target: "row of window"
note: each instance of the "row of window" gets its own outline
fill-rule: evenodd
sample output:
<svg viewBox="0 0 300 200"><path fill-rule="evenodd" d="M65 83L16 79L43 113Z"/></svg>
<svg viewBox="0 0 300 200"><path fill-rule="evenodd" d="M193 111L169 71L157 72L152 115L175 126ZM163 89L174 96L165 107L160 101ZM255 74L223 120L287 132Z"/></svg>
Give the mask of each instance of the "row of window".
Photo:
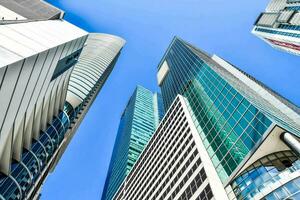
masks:
<svg viewBox="0 0 300 200"><path fill-rule="evenodd" d="M188 150L186 151L177 164L174 168L172 172L170 173L168 177L160 187L157 192L152 199L153 200L157 199L157 198L162 190L164 189L167 184L169 185L165 190L163 194L161 195L159 199L163 199L166 197L170 190L172 190L173 187L185 172L192 162L197 155L198 153L196 149L191 156L186 162L179 172L175 173L177 171L179 167L183 162L183 161L189 153L191 150L193 146L190 146ZM195 165L199 166L201 163L201 161L199 157L198 159L195 164ZM169 183L168 183L170 179L172 179L173 177L173 180ZM176 174L175 178L173 175L176 173Z"/></svg>
<svg viewBox="0 0 300 200"><path fill-rule="evenodd" d="M186 156L189 155L195 144L192 142L191 144L187 145L187 141L180 149L179 152L176 152L174 157L170 163L168 159L168 162L164 163L162 163L166 166L160 170L156 176L155 180L155 184L151 185L149 185L153 188L150 190L149 186L147 191L148 195L147 194L146 199L157 199L160 194L160 192L164 189L166 185L170 186L165 190L169 190L168 191L171 189L170 184L168 184L169 180L174 177L173 176L176 172L178 168L174 167L175 162L177 162L176 166L180 166L182 163L178 162L183 160L187 157L183 157L182 154L184 155ZM182 156L180 160L178 161L178 157ZM168 193L165 191L163 195L164 195ZM187 146L189 146L190 147L186 149ZM178 149L174 149L175 152ZM183 154L183 150L184 151L186 152ZM149 193L148 191L149 189L150 191ZM146 195L142 195L143 197ZM173 156L173 155L174 154L170 155Z"/></svg>
<svg viewBox="0 0 300 200"><path fill-rule="evenodd" d="M170 135L172 137L168 137L168 136L164 131L169 129L169 132L172 126L174 128L174 124L170 124L170 120L174 120L179 117L180 114L182 119L182 109L178 110L180 105L178 99L173 105L171 111L167 113L158 129L149 142L144 151L144 152L138 161L134 166L132 170L132 174L131 172L126 179L126 187L130 186L126 192L126 196L131 195L132 191L132 190L136 189L136 185L140 183L141 177L139 177L145 175L145 171L147 171L150 169L149 165L152 165L154 157L149 157L149 154L152 155L154 150L159 151L156 155L162 152L162 149L158 148L157 147L161 145L163 143L170 144L169 140L174 139L172 136L174 135L174 130L173 128ZM118 195L120 192L120 190L116 196L116 199L121 199L123 195ZM182 131L179 132L182 134Z"/></svg>
<svg viewBox="0 0 300 200"><path fill-rule="evenodd" d="M280 24L278 28L284 29L295 30L299 31L300 30L300 26L298 25L294 25Z"/></svg>
<svg viewBox="0 0 300 200"><path fill-rule="evenodd" d="M300 10L300 6L291 6L289 7L284 8L287 10Z"/></svg>
<svg viewBox="0 0 300 200"><path fill-rule="evenodd" d="M209 200L213 198L213 194L210 186L209 183L205 188L200 194L198 198L194 199L197 200Z"/></svg>
<svg viewBox="0 0 300 200"><path fill-rule="evenodd" d="M264 32L267 33L280 35L294 37L300 38L300 34L295 33L285 32L273 30L261 28L255 28L256 31Z"/></svg>
<svg viewBox="0 0 300 200"><path fill-rule="evenodd" d="M154 148L154 147L152 146L157 145L158 140L161 136L159 133L163 130L165 130L165 128L170 126L169 120L174 118L176 113L177 116L182 111L178 112L176 112L175 113L174 108L179 109L178 98L175 103L172 106L172 112L168 112L161 123L162 125L158 127L157 131L156 129L156 134L154 134L152 138L149 142L147 146L145 148L144 152L148 152ZM140 160L138 162L133 168L133 172L137 167L144 167L140 165L143 164L144 164L145 159L147 158L146 156L142 156ZM136 178L131 179L131 176L135 175L135 177L139 174L130 173L127 178L128 180L132 181Z"/></svg>
<svg viewBox="0 0 300 200"><path fill-rule="evenodd" d="M177 39L173 43L165 59L169 66L170 70L161 87L164 98L167 98L167 103L172 101L177 94L182 94L187 98L191 108L191 113L195 124L198 125L198 130L202 139L207 141L205 144L211 158L214 162L216 168L220 165L218 173L223 181L229 176L247 154L254 146L264 132L271 123L264 115L263 118L255 117L259 111L253 106L235 89L224 80L225 79L215 72L210 65L215 65L210 61L211 59L203 53L198 50L194 50L191 46ZM246 129L249 124L252 126ZM242 127L243 124L246 128Z"/></svg>
<svg viewBox="0 0 300 200"><path fill-rule="evenodd" d="M297 178L287 183L266 196L265 199L268 200L278 200L285 199L287 200L292 199L296 199L294 200L300 199L300 178Z"/></svg>
<svg viewBox="0 0 300 200"><path fill-rule="evenodd" d="M279 183L281 178L286 176L300 169L300 161L296 154L291 151L285 151L283 152L277 152L273 154L268 155L260 159L253 164L248 167L242 174L231 183L233 190L235 194L238 199L251 199L255 197L259 193L265 192L264 190L268 189L271 184Z"/></svg>
<svg viewBox="0 0 300 200"><path fill-rule="evenodd" d="M197 175L196 175L194 179L191 183L185 190L179 198L181 200L186 199L190 199L190 198L196 191L206 179L206 175L203 167ZM188 172L177 187L176 188L172 194L168 199L169 200L170 200L174 199L187 182L194 174L194 172L198 171L199 167L198 169L199 166L196 162L191 169Z"/></svg>
<svg viewBox="0 0 300 200"><path fill-rule="evenodd" d="M138 192L135 193L135 195L140 194L145 195L143 191L147 191L145 193L149 192L150 188L148 187L151 187L157 183L159 183L158 181L158 177L161 176L162 172L167 170L165 166L166 166L174 155L176 156L175 152L179 149L180 145L181 147L179 151L179 155L183 150L190 142L192 138L192 135L188 136L189 132L188 128L185 133L181 135L178 134L176 138L167 146L162 147L162 152L156 157L154 158L159 158L159 160L154 160L153 166L150 166L151 170L147 172L142 181L141 184L138 183L139 187L140 186ZM171 162L171 166L176 160L177 159L173 159ZM179 127L183 126L183 121L182 123ZM150 176L150 180L146 178ZM142 190L142 192L139 192L139 190Z"/></svg>
<svg viewBox="0 0 300 200"><path fill-rule="evenodd" d="M172 189L171 184L166 190L165 187L167 183L177 170L177 169L183 161L177 163L174 167L174 165L178 159L178 155L182 154L183 148L188 145L188 141L192 139L191 135L187 138L187 135L176 131L176 127L186 127L181 120L183 117L182 113L180 117L180 123L178 119L177 124L172 123L172 132L177 132L178 136L173 138L171 137L167 138L172 140L173 142L168 141L164 141L163 138L159 139L152 143L153 139L150 141L151 145L154 145L155 149L159 149L155 144L162 142L168 145L160 149L160 153L151 153L157 156L162 161L154 161L152 157L147 163L151 160L150 165L152 166L147 166L138 161L135 167L141 164L143 169L146 166L146 172L141 169L137 171L142 171L143 177L136 176L136 174L130 177L133 178L138 177L138 181L134 181L134 186L131 185L132 180L129 179L126 183L125 194L120 195L123 193L120 189L116 195L116 199L128 199L140 199L144 198L149 199L156 199L160 196L160 191L165 190L164 196L161 196L160 199L165 197L168 193L168 191ZM193 167L191 172L188 173L188 178L192 176L193 173L201 163L200 159L199 159L196 166ZM171 162L169 162L174 153L177 149L179 144L182 144L182 148L175 156ZM179 171L177 175L172 182L177 183L175 182L179 179L185 168L183 166L183 169ZM167 152L171 146L173 150L171 155L158 155L164 152ZM184 155L188 153L195 144L193 142L191 147L190 146ZM181 184L181 187L189 179L184 178ZM151 180L147 180L148 175L146 174L151 174ZM197 154L197 150L192 154L194 158ZM168 167L161 167L166 165L167 163L170 163ZM170 132L170 126L166 129ZM175 134L168 133L169 136L171 136ZM187 156L182 156L181 160L182 160ZM182 140L187 139L184 144ZM148 149L147 153L152 151ZM161 186L157 189L158 184ZM134 169L131 173L135 173ZM145 155L140 158L145 158ZM160 183L164 180L163 184ZM150 147L150 144L146 146ZM167 162L165 164L161 162ZM166 137L167 134L163 135ZM174 142L176 142L176 146ZM186 167L189 165L185 165ZM155 196L151 195L155 194ZM170 174L167 176L165 175ZM152 173L155 172L155 174Z"/></svg>
<svg viewBox="0 0 300 200"><path fill-rule="evenodd" d="M225 180L247 154L254 146L264 132L271 123L271 122L246 100L240 95L236 93L220 113L220 103L218 107L215 102L209 104L211 98L206 98L206 101L203 97L207 96L207 92L201 91L197 85L197 81L194 81L186 91L185 97L187 97L189 104L189 110L191 111L193 120L195 123L205 146L215 166L222 165L223 172L219 171L222 179ZM237 104L231 110L229 107L234 105L233 100L237 98ZM217 99L224 103L224 99L219 99L224 95L219 95ZM207 111L202 112L203 108ZM227 92L232 90L231 87Z"/></svg>
<svg viewBox="0 0 300 200"><path fill-rule="evenodd" d="M152 151L156 149L158 145L164 142L166 142L163 138L159 138L162 136L160 135L158 135L157 140L154 140L153 145L148 149L146 150L151 151ZM143 164L144 162L144 160L142 160L140 164L142 165L140 173L143 169L145 169L149 170L149 167ZM153 157L147 159L150 159L145 163L152 165L153 165L152 160L156 159ZM167 136L166 133L163 137L166 139L170 140L172 139L171 137L169 138L165 137ZM174 130L175 129L171 129L171 135L173 134ZM163 151L159 150L161 151L157 152L157 153L162 154ZM168 125L171 127L171 124ZM178 125L179 121L178 123L175 125ZM153 140L153 139L151 140L152 142ZM135 175L138 176L138 175L139 174ZM148 144L147 147L149 146ZM169 142L168 140L167 142ZM145 177L145 174L144 175Z"/></svg>

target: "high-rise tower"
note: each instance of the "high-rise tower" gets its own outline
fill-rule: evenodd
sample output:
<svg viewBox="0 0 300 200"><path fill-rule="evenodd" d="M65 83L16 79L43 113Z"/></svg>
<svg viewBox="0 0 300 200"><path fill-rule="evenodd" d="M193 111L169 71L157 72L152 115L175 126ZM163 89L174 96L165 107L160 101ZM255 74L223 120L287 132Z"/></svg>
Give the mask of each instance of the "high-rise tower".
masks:
<svg viewBox="0 0 300 200"><path fill-rule="evenodd" d="M126 107L121 117L119 128L109 168L105 185L102 196L102 200L111 200L120 185L128 174L151 137L158 125L158 123L162 118L164 113L160 94L152 92L140 86L137 86Z"/></svg>
<svg viewBox="0 0 300 200"><path fill-rule="evenodd" d="M271 0L265 11L259 16L255 23L255 26L252 32L257 36L262 39L273 47L293 54L300 55L300 1L296 0Z"/></svg>
<svg viewBox="0 0 300 200"><path fill-rule="evenodd" d="M125 179L114 196L113 200L125 200L129 199L136 200L170 200L174 199L183 200L208 200L212 198L228 200L226 192L201 142L201 139L193 122L186 103L183 96L178 96L173 102L147 145L129 174Z"/></svg>
<svg viewBox="0 0 300 200"><path fill-rule="evenodd" d="M124 42L121 38L102 34L89 36L86 47L84 45L88 37L88 33L63 20L63 12L43 1L34 0L30 1L5 0L0 2L1 17L0 30L0 126L0 199L33 199L39 191L42 184L51 169L55 164L98 92L112 69ZM85 92L80 102L68 93L72 92L76 94L76 87ZM81 63L85 64L85 69L81 77L74 80L75 73L79 70ZM84 46L83 53L98 46L93 53L96 57L83 55L79 58ZM87 87L83 84L75 84L83 81L91 87ZM90 77L90 83L85 80L85 76ZM76 65L78 58L80 62ZM73 89L70 88L72 83Z"/></svg>
<svg viewBox="0 0 300 200"><path fill-rule="evenodd" d="M76 114L73 114L74 120L67 134L66 142L63 145L59 153L59 158L63 152L75 133L82 120L103 86L113 69L121 53L122 48L125 44L125 40L117 36L99 33L90 33L86 41L86 45L83 49L78 61L73 70L70 77L66 97L65 108L73 108Z"/></svg>
<svg viewBox="0 0 300 200"><path fill-rule="evenodd" d="M279 185L283 185L282 177L287 182L299 177L299 161L298 157L300 146L299 140L300 132L300 109L252 77L215 55L211 56L175 36L159 66L158 73L158 81L161 88L163 100L167 109L178 93L182 94L187 100L190 111L203 143L218 174L225 187L231 186L238 198L248 198L261 195L265 196L268 189L270 194ZM268 166L273 167L275 173L271 174L268 170ZM266 158L275 163L263 162ZM285 173L294 175L283 177Z"/></svg>
<svg viewBox="0 0 300 200"><path fill-rule="evenodd" d="M165 107L168 111L134 167L122 184L114 197L114 199L202 199L296 199L300 198L300 145L299 141L300 131L300 116L299 108L280 96L252 77L215 55L211 56L179 38L175 37L169 47L159 65L157 77L160 86Z"/></svg>

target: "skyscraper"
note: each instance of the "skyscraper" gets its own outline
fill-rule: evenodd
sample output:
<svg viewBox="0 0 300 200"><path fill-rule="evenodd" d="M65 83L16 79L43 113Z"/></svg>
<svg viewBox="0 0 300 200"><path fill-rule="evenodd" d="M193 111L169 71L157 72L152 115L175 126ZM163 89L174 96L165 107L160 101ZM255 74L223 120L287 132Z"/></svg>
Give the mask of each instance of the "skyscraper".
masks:
<svg viewBox="0 0 300 200"><path fill-rule="evenodd" d="M75 110L76 118L73 113L74 120L67 134L68 136L59 153L59 158L72 138L88 110L97 96L105 82L109 76L113 69L121 53L122 48L125 44L125 40L117 36L112 35L108 34L98 33L90 33L87 39L85 48L83 50L79 58L78 62L75 66L71 74L69 82L67 91L65 107L70 109L71 107ZM56 162L59 160L57 158Z"/></svg>
<svg viewBox="0 0 300 200"><path fill-rule="evenodd" d="M0 1L0 7L2 18L0 29L0 123L0 199L33 199L39 191L42 184L49 172L57 160L87 111L113 67L120 50L124 44L123 40L114 36L102 35L95 36L91 35L83 52L95 47L95 42L100 47L93 53L99 57L87 59L85 55L79 59L80 55L89 34L63 20L63 12L42 1L22 1L12 0L10 1ZM91 87L87 87L83 84L75 84L73 77L76 69L80 69L80 63L84 63L86 68L78 82L82 81L86 75L91 78ZM75 101L70 92L76 93L76 86L80 91L84 86L88 92L81 98L82 102ZM88 42L98 36L99 41ZM78 59L81 61L75 66ZM73 90L69 85L73 84Z"/></svg>
<svg viewBox="0 0 300 200"><path fill-rule="evenodd" d="M152 92L138 85L126 106L121 118L112 156L102 196L102 200L110 200L114 196L116 191L130 171L132 167L135 163L157 127L159 122L163 116L164 112L160 94Z"/></svg>
<svg viewBox="0 0 300 200"><path fill-rule="evenodd" d="M162 92L162 96L167 109L178 93L186 97L192 117L200 135L203 143L224 186L232 186L237 197L249 198L258 195L263 195L266 188L272 190L272 185L283 183L279 180L283 173L298 173L299 161L295 155L299 152L300 120L300 109L252 77L215 55L211 56L182 40L175 37L168 49L159 66L158 79ZM259 159L264 159L269 156L272 162L277 159L278 165L263 162ZM269 174L267 164L274 168L275 174ZM280 154L287 151L294 156L291 161L287 155ZM259 162L261 166L252 167L255 162ZM274 156L278 154L282 155L279 160ZM286 140L288 134L291 140ZM254 174L260 174L257 178ZM248 179L243 180L247 175Z"/></svg>
<svg viewBox="0 0 300 200"><path fill-rule="evenodd" d="M262 39L273 47L293 54L300 55L300 2L297 0L271 0L265 11L259 16L255 23L255 26L252 32L257 36Z"/></svg>
<svg viewBox="0 0 300 200"><path fill-rule="evenodd" d="M171 200L175 199L182 200L208 200L214 197L216 199L228 199L226 192L206 152L196 128L189 113L184 97L178 96L173 102L169 109L136 163L131 171L120 186L113 199L116 200L125 200L129 199L134 200Z"/></svg>
<svg viewBox="0 0 300 200"><path fill-rule="evenodd" d="M210 199L278 199L292 198L298 199L300 195L300 145L299 141L300 131L300 109L249 75L215 55L211 56L175 36L159 65L157 77L161 88L162 96L167 113L131 172L119 188L114 199Z"/></svg>

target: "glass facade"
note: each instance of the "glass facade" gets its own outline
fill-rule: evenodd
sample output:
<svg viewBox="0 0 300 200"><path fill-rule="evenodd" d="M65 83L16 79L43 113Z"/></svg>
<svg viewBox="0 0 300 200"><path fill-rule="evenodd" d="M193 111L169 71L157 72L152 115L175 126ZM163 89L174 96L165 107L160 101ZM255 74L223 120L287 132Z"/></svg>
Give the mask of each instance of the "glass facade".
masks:
<svg viewBox="0 0 300 200"><path fill-rule="evenodd" d="M277 200L286 199L290 200L291 199L296 199L294 200L300 199L300 178L297 178L285 184L281 187L272 192L265 197L266 200Z"/></svg>
<svg viewBox="0 0 300 200"><path fill-rule="evenodd" d="M25 198L30 190L42 173L46 165L54 154L57 149L70 125L70 121L69 117L66 113L62 111L58 116L54 118L52 122L44 132L43 130L40 134L39 140L33 140L32 145L30 150L23 149L22 157L20 162L14 160L11 166L11 172L9 176L3 175L5 174L0 174L0 198L13 200L18 199L25 199Z"/></svg>
<svg viewBox="0 0 300 200"><path fill-rule="evenodd" d="M271 154L260 159L254 163L243 172L239 177L235 179L231 185L235 194L238 199L253 199L258 193L262 193L268 189L273 185L275 185L280 181L296 171L300 170L300 161L295 153L291 151L284 151ZM300 184L297 188L293 186L300 182L294 182L296 183L290 182L285 186L281 187L278 191L274 191L265 198L267 199L283 199L288 198L300 191Z"/></svg>
<svg viewBox="0 0 300 200"><path fill-rule="evenodd" d="M250 167L241 173L242 175L232 180L234 174L247 157L251 155L258 147L274 126L278 126L296 135L300 135L299 124L295 122L292 116L278 109L279 106L285 106L292 110L297 115L300 109L255 79L244 72L225 62L221 62L216 56L211 56L205 53L179 38L175 37L164 56L158 68L158 78L165 107L167 110L175 98L179 94L184 96L194 123L210 158L224 186L231 184L235 196L239 199L250 199L259 193L268 189L267 185L277 185L277 190L266 197L270 199L282 199L281 197L285 195L285 199L300 194L292 192L298 188L296 179L282 186L282 178L288 175L293 176L299 171L299 158L291 151L278 152L267 156L257 161ZM257 85L255 86L271 95L274 101L281 102L275 105L268 99L262 97L262 94L253 89L253 81Z"/></svg>
<svg viewBox="0 0 300 200"><path fill-rule="evenodd" d="M150 91L138 85L130 99L122 115L120 122L117 136L113 152L102 197L102 199L112 199L118 188L129 173L146 145L157 127L160 120L162 119L164 112L161 100L160 94L154 94Z"/></svg>
<svg viewBox="0 0 300 200"><path fill-rule="evenodd" d="M170 104L177 94L181 94L186 97L192 117L204 144L211 159L222 181L225 182L232 173L254 147L262 137L265 132L271 125L272 121L261 112L219 74L211 67L212 63L206 62L208 55L202 54L206 59L201 58L196 52L196 49L179 39L175 37L163 61L167 62L170 71L163 81L161 87L163 99L166 106Z"/></svg>

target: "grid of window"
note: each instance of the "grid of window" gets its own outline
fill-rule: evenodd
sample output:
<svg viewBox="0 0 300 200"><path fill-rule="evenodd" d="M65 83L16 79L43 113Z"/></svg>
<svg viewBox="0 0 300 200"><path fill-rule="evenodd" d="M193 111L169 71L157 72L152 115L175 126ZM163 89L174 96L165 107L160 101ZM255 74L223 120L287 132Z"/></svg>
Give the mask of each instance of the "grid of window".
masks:
<svg viewBox="0 0 300 200"><path fill-rule="evenodd" d="M282 152L278 152L264 157L257 161L246 169L242 174L231 183L233 190L235 194L238 199L253 199L257 193L263 192L266 189L272 184L279 182L281 178L286 176L296 171L300 170L300 161L297 155L291 151L284 151Z"/></svg>
<svg viewBox="0 0 300 200"><path fill-rule="evenodd" d="M199 188L200 184L206 179L204 169L200 167L201 163L198 152L189 127L188 126L180 101L177 99L171 107L151 139L132 170L123 183L120 189L114 199L140 199L138 200L147 199L173 199L179 193L181 188L193 177L192 182L198 186L188 186L188 189L186 194L190 195L189 192L193 190L192 196L195 192L195 187ZM178 185L178 189L174 189L174 185Z"/></svg>
<svg viewBox="0 0 300 200"><path fill-rule="evenodd" d="M150 142L147 146L138 162L133 167L132 171L135 171L135 173L130 173L127 178L126 185L128 188L126 191L125 199L133 199L132 195L140 192L135 191L142 187L136 187L137 185L142 186L146 178L149 174L153 175L154 168L156 171L159 163L167 158L167 155L172 152L172 148L178 147L177 145L181 145L178 141L182 139L187 137L189 130L186 130L187 124L183 124L183 119L184 121L182 109L179 105L177 100L171 112L169 112L165 117L161 125L157 130ZM176 121L173 124L172 121ZM174 142L177 142L176 146Z"/></svg>
<svg viewBox="0 0 300 200"><path fill-rule="evenodd" d="M200 193L199 197L194 200L208 200L212 199L213 196L211 188L209 184L208 184L203 191L203 192Z"/></svg>
<svg viewBox="0 0 300 200"><path fill-rule="evenodd" d="M296 3L300 3L300 0L287 0L287 3L290 4Z"/></svg>
<svg viewBox="0 0 300 200"><path fill-rule="evenodd" d="M112 199L119 187L122 183L125 178L129 173L146 145L151 137L156 128L158 124L159 116L162 115L163 111L160 106L155 106L162 104L158 101L160 101L159 94L157 96L147 89L140 86L137 87L130 99L122 115L116 140L113 155L111 161L109 172L107 178L105 187L104 192L105 199Z"/></svg>
<svg viewBox="0 0 300 200"><path fill-rule="evenodd" d="M164 102L167 107L177 94L182 94L187 98L190 111L193 119L205 146L222 181L226 180L261 138L272 122L217 73L207 64L212 64L206 61L210 59L206 54L201 54L205 59L200 58L197 54L195 49L187 44L175 38L165 59L168 64L170 71L161 85Z"/></svg>
<svg viewBox="0 0 300 200"><path fill-rule="evenodd" d="M165 197L172 188L176 182L181 176L194 159L197 154L198 154L197 150L194 150L193 154L191 156L178 173L177 171L185 158L187 157L194 147L194 143L192 143L192 145L188 148L174 167L173 164L169 165L168 167L160 177L158 181L156 183L155 187L152 186L152 190L147 195L146 199L150 199L151 195L152 196L151 200L157 199L161 192L165 187L167 185L168 185L167 189L164 192L160 198L161 199ZM179 155L183 152L178 152L175 156L173 160L178 161ZM170 183L168 182L173 178L174 178ZM174 179L175 174L177 174L177 175ZM152 195L155 193L154 197ZM160 183L163 182L162 184Z"/></svg>
<svg viewBox="0 0 300 200"><path fill-rule="evenodd" d="M142 183L145 187L142 192L146 192L141 196L145 196L147 195L147 199L153 194L148 192L151 191L153 192L163 179L169 175L168 173L171 168L172 168L174 163L178 160L179 156L180 153L185 152L186 152L186 156L192 150L195 144L194 143L190 143L191 137L186 134L182 137L179 142L175 140L173 141L173 145L172 145L168 148L172 148L166 152L169 154L164 154L163 158L159 160L160 165L153 166L154 170L150 171L150 173L148 173L148 177L151 173L152 177L152 178L148 179L148 182L144 181ZM175 149L171 146L176 145ZM185 136L189 138L186 140ZM185 143L182 146L181 143ZM148 184L151 182L153 184Z"/></svg>
<svg viewBox="0 0 300 200"><path fill-rule="evenodd" d="M163 143L169 144L172 138L173 137L167 137L167 134L164 134L160 133L172 127L171 131L169 132L173 133L174 129L175 129L174 124L171 124L169 120L173 119L182 118L182 109L179 109L178 100L174 103L174 104L171 110L174 111L172 112L168 112L164 118L161 127L160 125L156 131L156 132L161 134L154 134L153 138L151 139L149 143L146 147L144 151L145 152L147 152L143 154L146 156L142 156L139 160L137 164L135 164L132 170L133 171L139 169L141 170L136 172L138 173L131 173L129 174L127 179L129 180L127 184L136 183L136 181L140 181L136 178L141 175L141 172L149 167L147 166L151 164L153 158L151 159L147 159L147 154L157 148ZM174 112L176 109L179 112ZM178 131L182 134L181 130ZM178 122L175 124L178 125ZM170 135L173 136L172 134Z"/></svg>
<svg viewBox="0 0 300 200"><path fill-rule="evenodd" d="M183 200L190 199L193 195L206 179L207 177L205 173L204 169L203 167L197 175L196 175L194 179L181 195L178 199L179 200ZM193 167L184 178L182 182L180 184L172 194L172 196L167 200L171 200L174 199L182 187L188 180L193 174L197 169L197 166L194 165Z"/></svg>
<svg viewBox="0 0 300 200"><path fill-rule="evenodd" d="M180 170L174 178L171 183L168 184L169 186L160 197L159 199L161 200L164 199L173 187L182 176L183 172L184 174L185 172L190 165L191 163L197 155L198 153L196 149L190 158ZM165 181L160 187L157 194L152 198L153 200L157 198L159 194L159 193L167 184L169 180L169 179L173 178L173 176L186 156L186 154L189 152L187 151L181 158L172 172L169 176L169 178L165 180ZM194 165L193 166L194 170L195 169L200 166L201 162L200 158L198 158L198 159ZM175 191L171 196L172 198L176 196L176 195L179 191L176 191L178 187L179 190L181 189L178 186ZM185 182L182 182L182 186L184 183Z"/></svg>
<svg viewBox="0 0 300 200"><path fill-rule="evenodd" d="M214 87L207 87L207 91L201 90L198 84L198 81L194 81L187 87L185 94L189 103L189 109L192 114L195 124L211 159L218 173L223 181L231 174L260 139L263 134L271 124L271 121L269 120L230 86L226 84L210 93L209 89ZM202 83L205 89L205 84L210 82L206 79L206 83Z"/></svg>
<svg viewBox="0 0 300 200"><path fill-rule="evenodd" d="M298 25L294 25L280 24L278 28L285 29L294 30L298 30L299 31L300 30L300 26Z"/></svg>
<svg viewBox="0 0 300 200"><path fill-rule="evenodd" d="M286 10L300 10L300 6L289 6L291 7L286 7Z"/></svg>
<svg viewBox="0 0 300 200"><path fill-rule="evenodd" d="M129 199L140 199L139 195L144 196L150 189L150 187L152 187L159 183L158 181L164 171L168 170L168 163L169 163L171 167L177 159L178 157L176 159L177 154L181 153L186 148L191 145L192 147L195 145L193 141L190 145L190 142L192 138L192 137L189 132L191 131L188 128L185 133L177 136L172 142L172 143L167 144L170 145L162 149L161 154L161 156L154 157L160 160L154 160L153 166L150 166L150 171L146 172L144 177L143 177L138 190L134 192L132 196L129 195ZM180 127L184 124L182 123L181 123L179 127ZM168 162L171 161L171 163Z"/></svg>
<svg viewBox="0 0 300 200"><path fill-rule="evenodd" d="M300 38L300 34L295 33L285 32L274 30L262 28L255 28L256 31L264 32L267 33L280 35L294 37Z"/></svg>
<svg viewBox="0 0 300 200"><path fill-rule="evenodd" d="M266 196L265 199L266 200L280 200L284 199L288 200L293 199L295 200L300 199L300 178L297 178L287 183L274 191Z"/></svg>

